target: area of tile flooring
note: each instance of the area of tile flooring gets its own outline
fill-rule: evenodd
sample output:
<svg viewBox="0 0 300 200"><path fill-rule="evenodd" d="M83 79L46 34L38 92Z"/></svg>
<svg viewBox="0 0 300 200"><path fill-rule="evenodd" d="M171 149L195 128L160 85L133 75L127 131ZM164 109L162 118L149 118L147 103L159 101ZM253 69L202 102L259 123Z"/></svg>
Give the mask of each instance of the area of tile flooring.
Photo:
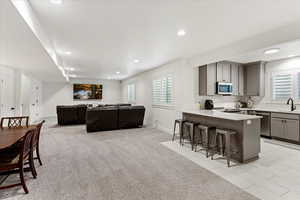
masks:
<svg viewBox="0 0 300 200"><path fill-rule="evenodd" d="M253 195L264 200L300 200L300 154L299 145L293 145L273 140L261 139L261 148L260 159L247 164L243 164L233 163L232 167L228 168L224 159L211 160L205 157L204 152L192 152L188 145L180 146L177 141L163 142L162 144L172 150L196 163L200 166L207 169Z"/></svg>

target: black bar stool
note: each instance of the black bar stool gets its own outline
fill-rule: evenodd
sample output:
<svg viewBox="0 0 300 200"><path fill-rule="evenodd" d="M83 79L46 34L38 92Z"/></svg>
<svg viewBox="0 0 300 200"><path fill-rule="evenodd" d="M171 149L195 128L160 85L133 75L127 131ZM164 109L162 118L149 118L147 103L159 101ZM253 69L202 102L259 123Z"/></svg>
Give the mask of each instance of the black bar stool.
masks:
<svg viewBox="0 0 300 200"><path fill-rule="evenodd" d="M179 135L181 139L182 135L182 123L185 122L181 119L176 119L174 123L174 129L173 134L172 141L174 141L176 133L176 126L178 123L179 131Z"/></svg>
<svg viewBox="0 0 300 200"><path fill-rule="evenodd" d="M200 143L194 142L195 147L194 148L196 152L197 150L197 145L199 144L201 145L203 149L200 150L206 150L206 157L209 157L210 144L211 138L212 137L214 136L216 128L214 127L202 125L197 125L197 127L199 130L199 132L196 132L194 133L194 137L195 137L197 133L199 133L201 139Z"/></svg>
<svg viewBox="0 0 300 200"><path fill-rule="evenodd" d="M194 148L194 136L195 126L196 124L192 122L185 121L184 123L183 121L182 137L180 139L180 144L184 145L183 144L184 140L186 136L189 138L191 145L192 151ZM186 134L188 135L185 135Z"/></svg>
<svg viewBox="0 0 300 200"><path fill-rule="evenodd" d="M219 141L219 145L218 146L220 150L221 155L225 156L224 155L224 142L223 138L225 138L225 153L227 161L228 168L229 166L230 168L230 163L232 151L233 153L237 153L237 151L233 151L231 147L231 137L236 135L237 133L237 132L232 130L226 129L218 129L217 127L216 132L216 139L217 137ZM212 154L212 160L214 154Z"/></svg>

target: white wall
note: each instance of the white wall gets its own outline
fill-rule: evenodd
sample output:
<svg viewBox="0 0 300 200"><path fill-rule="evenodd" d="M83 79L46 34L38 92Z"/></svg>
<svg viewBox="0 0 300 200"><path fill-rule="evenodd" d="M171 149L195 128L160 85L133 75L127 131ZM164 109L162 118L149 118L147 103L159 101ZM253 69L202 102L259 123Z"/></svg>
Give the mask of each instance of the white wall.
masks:
<svg viewBox="0 0 300 200"><path fill-rule="evenodd" d="M30 116L31 122L35 121L39 119L41 115L41 110L39 105L39 101L41 98L41 81L38 80L29 75L25 74L21 71L17 69L10 67L1 65L0 68L0 113L1 117L6 116L15 116L26 115ZM10 108L16 108L13 110Z"/></svg>
<svg viewBox="0 0 300 200"><path fill-rule="evenodd" d="M121 102L121 98L120 81L110 80L85 80L79 79L81 80L72 80L68 83L62 83L44 82L42 85L43 90L42 95L42 99L43 117L51 117L56 116L56 105L63 105L86 104L93 104L106 103L108 104L119 103ZM103 84L103 100L73 100L73 83L99 84Z"/></svg>
<svg viewBox="0 0 300 200"><path fill-rule="evenodd" d="M287 72L296 73L300 72L300 57L294 57L292 58L284 59L272 61L266 63L265 74L265 96L262 98L256 98L256 107L260 107L281 108L285 108L287 109L291 106L287 105L286 106L286 101L280 101L282 102L274 101L272 99L272 87L271 83L272 79L272 74L277 73ZM295 102L298 103L300 102Z"/></svg>
<svg viewBox="0 0 300 200"><path fill-rule="evenodd" d="M15 110L10 109L12 108L16 108L16 94L15 90L16 88L15 79L16 73L14 69L6 66L1 65L0 68L0 112L1 116L13 116L15 112Z"/></svg>
<svg viewBox="0 0 300 200"><path fill-rule="evenodd" d="M127 85L134 82L136 89L136 103L139 104L144 105L146 108L145 124L149 126L153 126L165 131L170 132L172 131L174 120L181 117L182 110L187 109L199 109L198 101L199 102L203 103L205 99L209 98L215 101L216 106L233 106L235 101L239 100L239 98L218 96L208 97L198 95L198 68L190 64L188 60L182 59L162 66L158 68L139 74L129 79L122 81L122 98L123 102L127 102ZM153 79L168 74L173 74L173 89L174 105L170 107L162 107L152 106L152 81Z"/></svg>

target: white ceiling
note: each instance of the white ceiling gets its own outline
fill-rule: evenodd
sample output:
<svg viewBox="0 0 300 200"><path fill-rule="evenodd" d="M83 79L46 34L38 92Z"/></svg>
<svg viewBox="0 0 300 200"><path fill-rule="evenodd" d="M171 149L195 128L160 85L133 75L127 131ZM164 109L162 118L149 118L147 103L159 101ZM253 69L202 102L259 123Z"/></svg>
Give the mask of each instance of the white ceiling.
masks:
<svg viewBox="0 0 300 200"><path fill-rule="evenodd" d="M10 66L15 68L20 69L26 73L30 74L39 78L42 80L51 81L64 81L63 77L39 41L34 35L30 29L19 14L15 8L9 0L1 0L0 3L0 65Z"/></svg>
<svg viewBox="0 0 300 200"><path fill-rule="evenodd" d="M296 41L292 41L275 45L260 49L248 52L244 54L240 55L231 58L229 59L236 62L245 63L253 62L261 60L264 61L269 61L283 59L291 57L300 56L300 40L294 40ZM272 54L264 54L265 51L270 49L279 49L279 52Z"/></svg>
<svg viewBox="0 0 300 200"><path fill-rule="evenodd" d="M73 67L77 70L74 73L85 78L110 78L123 79L138 73L179 58L195 56L271 30L296 21L300 20L300 14L299 10L300 0L250 0L246 1L234 0L124 0L63 0L63 4L59 5L51 4L49 0L29 0L39 20L58 53L60 53L66 67ZM184 29L187 33L185 37L178 37L176 33L180 29ZM71 56L61 53L66 51L72 51ZM137 64L132 61L138 58L141 62ZM122 73L117 75L117 70Z"/></svg>

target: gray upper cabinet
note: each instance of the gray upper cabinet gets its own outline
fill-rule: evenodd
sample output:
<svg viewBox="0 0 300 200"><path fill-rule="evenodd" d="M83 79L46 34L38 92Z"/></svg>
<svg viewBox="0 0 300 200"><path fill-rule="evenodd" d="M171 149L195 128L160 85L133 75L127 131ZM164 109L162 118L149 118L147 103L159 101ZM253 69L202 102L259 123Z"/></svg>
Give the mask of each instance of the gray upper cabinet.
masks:
<svg viewBox="0 0 300 200"><path fill-rule="evenodd" d="M216 77L218 82L231 82L231 63L227 61L221 61L216 64L217 68L217 77Z"/></svg>
<svg viewBox="0 0 300 200"><path fill-rule="evenodd" d="M223 63L223 81L226 82L231 82L231 63L226 61Z"/></svg>
<svg viewBox="0 0 300 200"><path fill-rule="evenodd" d="M216 82L231 82L233 86L233 95L238 96L242 96L244 93L244 69L242 64L228 61L221 61L221 62L204 65L199 67L199 94L200 96L204 96L215 95L216 93Z"/></svg>
<svg viewBox="0 0 300 200"><path fill-rule="evenodd" d="M200 96L204 96L215 95L216 91L216 73L217 68L216 67L216 63L211 63L213 64L210 64L202 66L199 67L199 94Z"/></svg>
<svg viewBox="0 0 300 200"><path fill-rule="evenodd" d="M233 88L233 95L237 96L241 95L239 93L239 65L236 63L231 63L231 81Z"/></svg>
<svg viewBox="0 0 300 200"><path fill-rule="evenodd" d="M238 64L238 94L239 96L243 96L244 94L244 66L242 64Z"/></svg>
<svg viewBox="0 0 300 200"><path fill-rule="evenodd" d="M238 96L242 96L244 93L244 70L243 65L239 63L235 63L231 62L231 81L233 88L233 95Z"/></svg>
<svg viewBox="0 0 300 200"><path fill-rule="evenodd" d="M264 75L265 67L263 62L257 62L253 63L250 63L245 65L245 76L246 74L245 81L245 95L250 96L264 96L265 92L264 81Z"/></svg>

